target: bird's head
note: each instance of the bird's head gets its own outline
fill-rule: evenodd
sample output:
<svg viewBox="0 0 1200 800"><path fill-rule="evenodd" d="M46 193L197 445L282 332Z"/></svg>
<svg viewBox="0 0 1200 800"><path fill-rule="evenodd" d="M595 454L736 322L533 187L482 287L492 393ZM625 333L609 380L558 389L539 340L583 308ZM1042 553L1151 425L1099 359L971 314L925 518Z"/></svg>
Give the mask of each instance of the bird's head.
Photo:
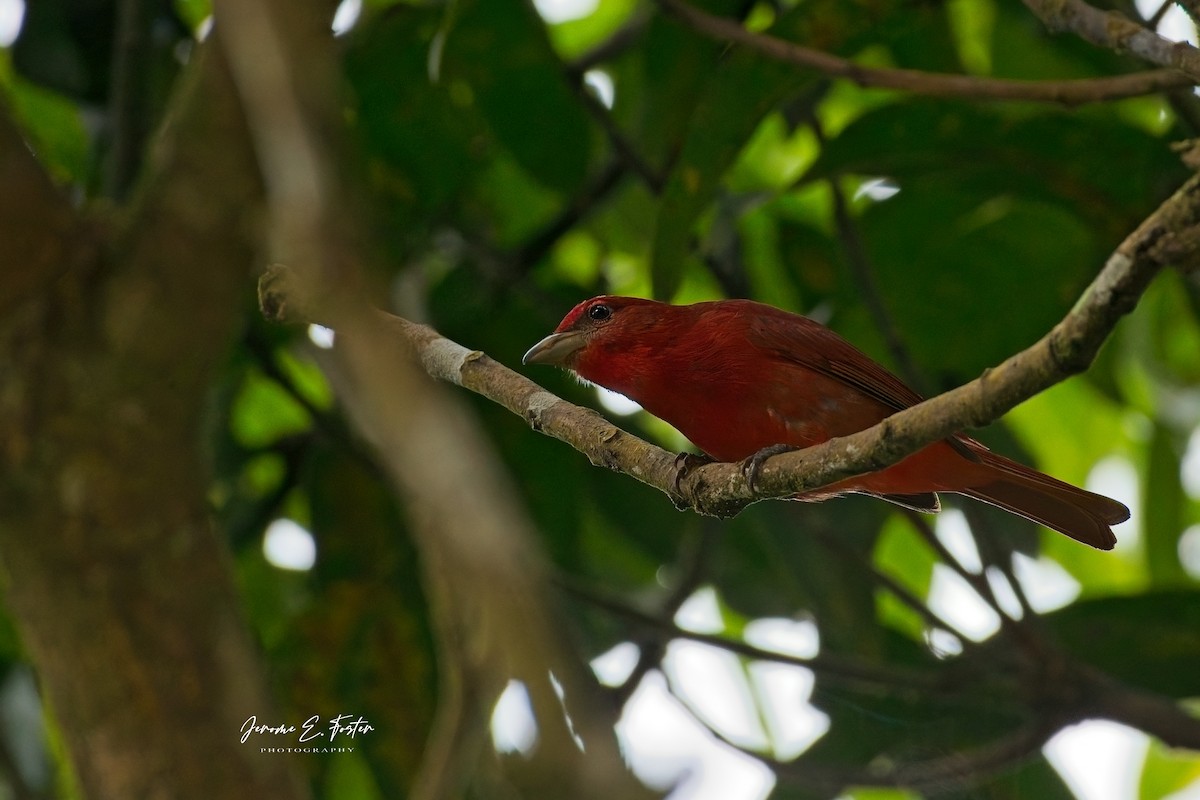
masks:
<svg viewBox="0 0 1200 800"><path fill-rule="evenodd" d="M537 343L525 353L522 360L523 364L546 364L572 369L587 378L585 365L579 362L588 355L604 351L627 352L638 342L641 333L670 307L654 301L635 298L614 296L598 296L578 304L564 317L554 332Z"/></svg>

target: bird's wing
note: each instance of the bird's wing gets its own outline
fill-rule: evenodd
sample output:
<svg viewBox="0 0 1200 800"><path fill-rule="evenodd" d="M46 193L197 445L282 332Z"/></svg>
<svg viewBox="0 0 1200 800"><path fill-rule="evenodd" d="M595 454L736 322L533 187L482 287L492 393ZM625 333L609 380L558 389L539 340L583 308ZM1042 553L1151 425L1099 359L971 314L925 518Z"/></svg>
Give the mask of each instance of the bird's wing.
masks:
<svg viewBox="0 0 1200 800"><path fill-rule="evenodd" d="M757 314L750 315L747 335L752 344L771 352L775 357L837 380L892 409L899 411L922 402L924 398L900 379L833 331L807 318L761 304ZM943 440L968 461L979 461L979 454L972 449L971 444L983 450L988 448L957 433ZM765 309L772 313L761 313Z"/></svg>
<svg viewBox="0 0 1200 800"><path fill-rule="evenodd" d="M812 320L765 306L776 312L768 314L759 312L749 316L746 334L752 344L770 352L776 357L833 378L893 409L899 411L921 402L923 398L897 377L837 334Z"/></svg>

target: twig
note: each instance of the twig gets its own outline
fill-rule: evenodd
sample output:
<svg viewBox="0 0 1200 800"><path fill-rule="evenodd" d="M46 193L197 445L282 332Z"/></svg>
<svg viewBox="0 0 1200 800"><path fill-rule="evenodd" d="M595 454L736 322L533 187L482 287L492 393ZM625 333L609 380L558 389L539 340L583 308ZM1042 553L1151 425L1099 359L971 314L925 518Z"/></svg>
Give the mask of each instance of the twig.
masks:
<svg viewBox="0 0 1200 800"><path fill-rule="evenodd" d="M827 681L858 686L897 688L942 692L949 691L951 687L942 677L897 666L879 667L849 659L820 653L812 657L799 656L760 648L742 640L718 635L695 632L677 626L673 621L664 619L636 608L624 601L561 576L556 580L565 590L591 605L619 616L643 628L660 631L669 638L679 638L713 646L752 659L808 668Z"/></svg>
<svg viewBox="0 0 1200 800"><path fill-rule="evenodd" d="M254 359L260 371L284 390L312 418L314 427L339 445L371 473L383 477L378 465L347 426L344 418L319 407L312 400L279 365L269 344L258 330L251 328L243 338L242 343L246 350Z"/></svg>
<svg viewBox="0 0 1200 800"><path fill-rule="evenodd" d="M1145 20L1147 27L1155 31L1163 18L1172 6L1175 4L1176 0L1163 0L1155 12Z"/></svg>
<svg viewBox="0 0 1200 800"><path fill-rule="evenodd" d="M1027 629L1039 615L1033 608L1024 589L1014 572L1011 552L998 552L994 537L989 534L989 524L977 506L964 504L963 512L973 532L979 532L975 539L983 560L1000 571L1014 593L1022 612L1022 619L1026 621Z"/></svg>
<svg viewBox="0 0 1200 800"><path fill-rule="evenodd" d="M878 766L874 763L861 770L825 769L806 761L778 765L776 775L783 782L806 785L817 775L825 786L868 785L903 788L931 794L949 792L978 785L984 780L1007 770L1035 754L1060 727L1041 721L1035 721L1019 727L989 743L943 756L909 762L884 760Z"/></svg>
<svg viewBox="0 0 1200 800"><path fill-rule="evenodd" d="M665 182L664 177L645 160L636 147L625 135L610 112L584 83L582 73L573 72L566 67L567 75L586 109L602 128L618 158L622 160L632 173L636 174L653 194L660 194Z"/></svg>
<svg viewBox="0 0 1200 800"><path fill-rule="evenodd" d="M225 526L229 543L234 552L239 552L256 537L261 535L289 494L296 486L302 464L312 443L313 437L311 431L275 442L267 451L281 457L284 462L284 472L276 486L257 502L245 513L229 519Z"/></svg>
<svg viewBox="0 0 1200 800"><path fill-rule="evenodd" d="M712 546L717 540L719 533L712 524L704 523L695 535L684 539L677 562L681 568L681 573L668 593L663 599L656 615L662 622L664 627L670 627L680 608L695 591L704 577ZM633 669L615 692L617 703L622 706L630 698L648 672L659 665L666 651L664 638L656 636L639 643L639 658Z"/></svg>
<svg viewBox="0 0 1200 800"><path fill-rule="evenodd" d="M604 201L620 183L626 172L628 161L617 159L609 163L569 204L559 215L534 234L504 260L518 274L525 274L537 264L564 234L570 231Z"/></svg>
<svg viewBox="0 0 1200 800"><path fill-rule="evenodd" d="M991 586L986 577L986 572L976 573L969 571L944 545L927 519L918 513L906 510L905 515L917 532L935 552L940 560L956 572L999 616L1005 627L1013 622L1012 618L1008 615L999 603Z"/></svg>
<svg viewBox="0 0 1200 800"><path fill-rule="evenodd" d="M907 763L889 758L878 758L863 768L858 769L825 765L803 758L787 762L736 743L706 720L687 696L678 689L667 675L668 689L686 710L717 739L726 745L760 762L771 770L780 781L822 794L836 794L848 786L868 786L906 788L918 792L941 793L975 786L987 778L1009 768L1040 748L1058 727L1043 722L1035 722L1022 726L986 745L940 757Z"/></svg>
<svg viewBox="0 0 1200 800"><path fill-rule="evenodd" d="M1079 703L1087 715L1104 718L1135 727L1156 737L1169 747L1200 751L1200 720L1172 700L1121 683L1087 665L1077 665Z"/></svg>
<svg viewBox="0 0 1200 800"><path fill-rule="evenodd" d="M648 163L620 128L609 109L604 106L586 84L585 73L597 64L610 59L634 44L641 37L648 23L649 15L639 14L607 40L572 63L562 65L565 76L587 110L601 127L618 157L632 173L638 176L653 194L661 193L666 178Z"/></svg>
<svg viewBox="0 0 1200 800"><path fill-rule="evenodd" d="M1151 63L1176 69L1190 77L1192 83L1200 81L1200 51L1186 43L1173 42L1120 14L1102 11L1081 0L1023 0L1026 6L1053 32L1068 31L1095 45L1120 52L1128 52ZM1172 88L1180 84L1159 84L1157 89ZM1142 74L1148 76L1158 75L1157 71Z"/></svg>
<svg viewBox="0 0 1200 800"><path fill-rule="evenodd" d="M116 5L116 33L113 40L112 75L109 109L110 144L105 171L106 194L118 201L124 199L138 170L150 127L148 117L150 101L149 82L152 66L149 62L151 53L150 30L158 7L143 0L119 0Z"/></svg>
<svg viewBox="0 0 1200 800"><path fill-rule="evenodd" d="M1200 59L1162 60L1151 58L1153 62L1183 70L1165 69L1105 78L1052 81L1015 80L928 72L916 70L866 67L845 59L771 36L750 31L734 21L706 13L679 0L657 0L664 9L698 32L710 37L743 45L773 59L820 71L835 77L851 80L859 86L900 90L930 96L967 98L973 100L1020 100L1075 105L1133 97L1191 85L1200 79Z"/></svg>
<svg viewBox="0 0 1200 800"><path fill-rule="evenodd" d="M835 224L850 271L862 298L877 328L883 337L901 376L922 394L928 394L926 382L905 344L880 292L860 236L851 215L837 176L833 176L828 182L832 194ZM813 130L818 131L821 127L814 121ZM823 133L817 136L823 140Z"/></svg>
<svg viewBox="0 0 1200 800"><path fill-rule="evenodd" d="M847 562L863 570L878 584L915 613L932 629L940 629L956 637L964 649L975 645L974 641L954 625L932 610L927 603L901 584L891 576L883 572L835 538L818 532L816 536L827 549L841 557Z"/></svg>
<svg viewBox="0 0 1200 800"><path fill-rule="evenodd" d="M1181 122L1193 135L1200 133L1200 101L1193 92L1192 87L1172 89L1166 93L1167 102ZM1160 21L1160 15L1164 15L1172 6L1177 4L1186 11L1188 4L1179 0L1165 0L1153 16L1148 18L1143 16L1133 0L1125 0L1118 9L1132 18L1142 19L1149 28L1156 30ZM1193 26L1195 23L1195 16L1191 15Z"/></svg>
<svg viewBox="0 0 1200 800"><path fill-rule="evenodd" d="M648 27L651 14L636 11L626 23L606 39L571 62L567 68L580 75L619 56L638 44Z"/></svg>

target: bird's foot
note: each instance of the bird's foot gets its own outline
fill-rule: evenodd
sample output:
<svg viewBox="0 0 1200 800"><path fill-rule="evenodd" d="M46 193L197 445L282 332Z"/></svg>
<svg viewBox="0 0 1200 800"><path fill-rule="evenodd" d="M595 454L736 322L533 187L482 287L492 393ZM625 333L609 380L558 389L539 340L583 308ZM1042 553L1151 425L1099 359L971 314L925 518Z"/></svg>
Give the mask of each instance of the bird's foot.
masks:
<svg viewBox="0 0 1200 800"><path fill-rule="evenodd" d="M803 449L792 445L784 444L777 444L763 448L743 461L741 469L752 492L757 492L757 481L763 462L769 457L783 453Z"/></svg>

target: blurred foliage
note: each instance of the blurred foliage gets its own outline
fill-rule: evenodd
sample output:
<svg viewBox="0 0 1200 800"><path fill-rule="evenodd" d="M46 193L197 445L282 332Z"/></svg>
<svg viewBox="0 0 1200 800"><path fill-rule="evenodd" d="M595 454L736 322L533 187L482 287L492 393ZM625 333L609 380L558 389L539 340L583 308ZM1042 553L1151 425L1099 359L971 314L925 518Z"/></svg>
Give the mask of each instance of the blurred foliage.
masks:
<svg viewBox="0 0 1200 800"><path fill-rule="evenodd" d="M342 39L350 121L386 278L403 276L408 309L416 305L443 334L512 366L576 302L595 293L652 294L681 301L740 294L813 315L890 365L889 346L846 259L847 236L860 239L878 292L927 390L954 387L1038 339L1069 309L1119 241L1187 176L1169 143L1198 134L1195 96L1150 97L1079 107L935 100L854 87L703 38L642 0L599 0L585 16L547 25L530 4L475 0L423 3L374 1ZM290 717L360 712L376 726L354 755L305 759L316 798L401 797L414 776L434 709L436 660L416 554L406 535L404 515L336 410L299 334L269 328L251 315L214 397L206 448L213 462L212 506L233 550L246 608ZM931 646L929 621L885 581L926 599L941 557L896 509L857 497L818 505L763 503L719 524L676 512L666 498L630 478L603 470L494 405L472 396L473 406L514 477L555 567L574 581L622 597L634 610L661 609L670 593L714 586L722 604L723 635L737 637L754 618L808 619L819 627L822 654L939 679L1004 669L1011 641L999 636L954 655ZM981 436L995 446L1076 484L1101 473L1136 477L1102 485L1135 509L1114 553L1097 553L1008 517L970 514L984 563L1004 566L1013 547L1053 560L1080 583L1080 600L1043 615L1040 625L1070 654L1130 684L1181 699L1200 697L1200 564L1181 561L1183 531L1200 523L1200 504L1182 470L1200 420L1200 284L1168 273L1117 331L1090 372L1034 398ZM771 4L696 0L709 12L749 18L756 29L874 64L1044 80L1121 74L1139 65L1066 36L1051 37L1020 4L983 1L812 0ZM28 0L20 38L0 56L0 91L53 177L80 197L93 197L107 149L116 0ZM795 763L869 772L867 765L923 762L1004 737L1037 713L1001 681L922 688L841 681L836 672L819 674L810 701L830 719L830 730ZM184 70L209 11L204 0L151 3L155 69ZM1035 749L1031 759L943 797L1069 798L1064 782ZM306 526L317 543L317 565L303 574L273 567L261 548L265 526L282 516ZM583 598L566 603L589 657L629 640L646 643L646 632ZM1198 779L1200 761L1152 745L1140 777L1141 797L1159 798ZM531 376L570 401L595 406L597 394L567 376L534 369ZM619 422L668 448L682 443L668 427L639 413ZM837 229L832 187L849 196L854 231ZM773 798L823 796L782 775ZM874 800L922 796L892 789L857 789L846 796ZM21 658L6 620L0 619L5 665ZM611 109L589 87L611 81Z"/></svg>

